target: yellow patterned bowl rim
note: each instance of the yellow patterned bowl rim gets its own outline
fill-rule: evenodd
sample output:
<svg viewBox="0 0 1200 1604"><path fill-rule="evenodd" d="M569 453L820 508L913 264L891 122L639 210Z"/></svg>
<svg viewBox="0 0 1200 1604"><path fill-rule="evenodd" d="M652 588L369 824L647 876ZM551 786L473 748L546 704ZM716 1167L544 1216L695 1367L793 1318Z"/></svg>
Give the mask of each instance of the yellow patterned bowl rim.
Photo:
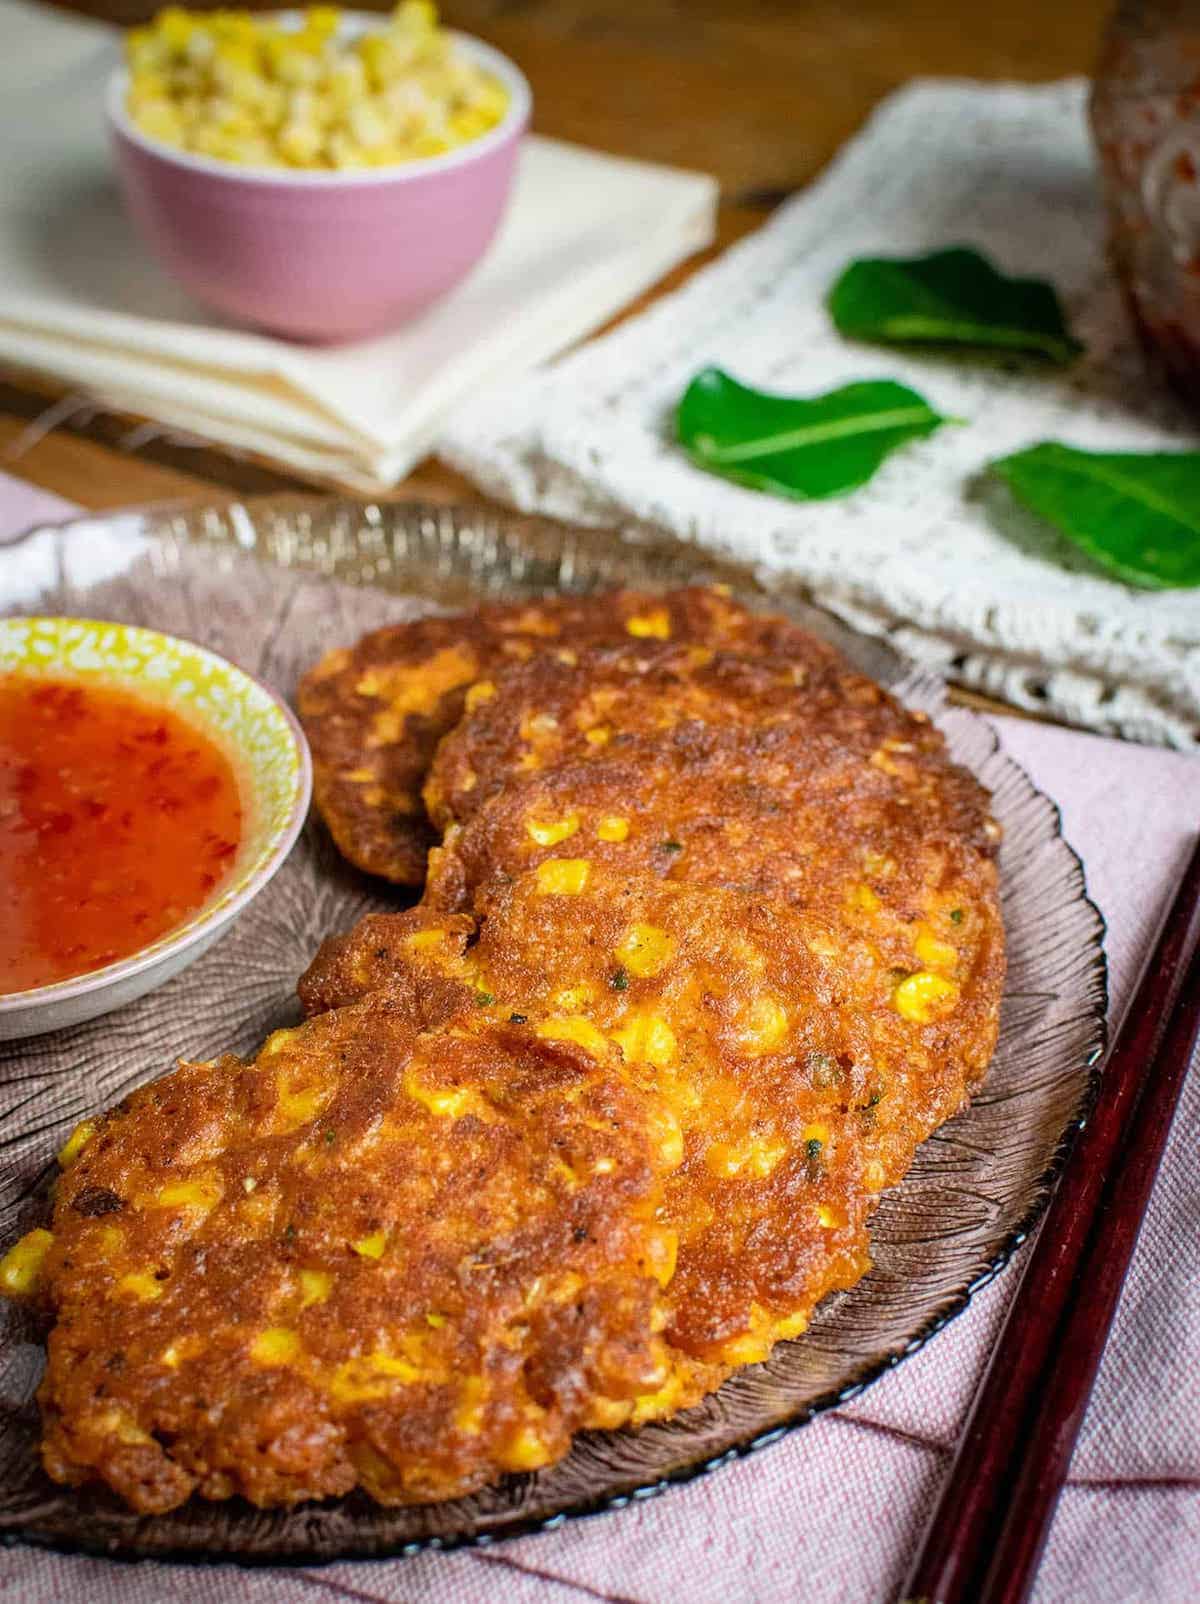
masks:
<svg viewBox="0 0 1200 1604"><path fill-rule="evenodd" d="M226 926L271 879L287 856L306 820L312 789L312 760L301 727L284 701L262 682L207 647L151 628L91 618L38 616L0 619L0 671L118 687L182 714L200 727L228 755L237 776L243 808L243 835L231 876L189 920L128 957L84 975L0 997L0 1013L63 1001L119 983Z"/></svg>

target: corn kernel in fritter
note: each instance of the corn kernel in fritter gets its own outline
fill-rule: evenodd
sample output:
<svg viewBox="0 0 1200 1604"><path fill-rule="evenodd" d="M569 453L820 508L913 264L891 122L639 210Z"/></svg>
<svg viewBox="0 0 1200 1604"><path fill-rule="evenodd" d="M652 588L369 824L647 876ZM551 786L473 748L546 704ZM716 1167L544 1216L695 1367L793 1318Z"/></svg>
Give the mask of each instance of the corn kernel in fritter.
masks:
<svg viewBox="0 0 1200 1604"><path fill-rule="evenodd" d="M930 971L919 971L906 977L895 989L894 1002L896 1009L903 1017L919 1024L927 1024L948 1016L957 1005L961 989L957 983Z"/></svg>
<svg viewBox="0 0 1200 1604"><path fill-rule="evenodd" d="M648 924L635 922L631 924L614 952L614 956L629 974L639 978L653 977L671 962L675 949L674 939L664 930Z"/></svg>
<svg viewBox="0 0 1200 1604"><path fill-rule="evenodd" d="M63 1169L70 1167L95 1132L96 1124L94 1120L84 1120L75 1126L68 1139L57 1155L57 1161Z"/></svg>
<svg viewBox="0 0 1200 1604"><path fill-rule="evenodd" d="M535 819L528 820L526 828L531 839L540 846L552 846L574 835L581 825L578 813L572 813L560 819L543 821Z"/></svg>
<svg viewBox="0 0 1200 1604"><path fill-rule="evenodd" d="M32 1297L37 1291L42 1266L54 1240L52 1232L39 1227L25 1234L0 1259L0 1292L7 1296L20 1299Z"/></svg>
<svg viewBox="0 0 1200 1604"><path fill-rule="evenodd" d="M544 895L577 895L583 892L587 884L591 866L587 859L548 859L538 866L537 875L538 889Z"/></svg>

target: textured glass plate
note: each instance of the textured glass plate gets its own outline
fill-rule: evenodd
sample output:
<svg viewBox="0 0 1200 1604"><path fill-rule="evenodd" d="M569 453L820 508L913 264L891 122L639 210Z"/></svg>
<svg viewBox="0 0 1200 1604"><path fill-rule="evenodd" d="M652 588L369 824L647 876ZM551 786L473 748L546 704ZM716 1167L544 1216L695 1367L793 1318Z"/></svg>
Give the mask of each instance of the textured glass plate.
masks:
<svg viewBox="0 0 1200 1604"><path fill-rule="evenodd" d="M38 1467L35 1390L42 1359L33 1322L7 1306L0 1309L0 1535L56 1546L153 1556L257 1562L381 1555L493 1538L643 1497L761 1445L849 1396L927 1341L1008 1258L1042 1208L1049 1179L1091 1094L1107 1006L1101 923L1052 805L999 750L988 725L974 714L944 707L938 683L907 671L886 646L854 636L792 595L760 596L750 576L677 543L621 544L612 536L481 511L401 505L375 508L306 498L279 498L246 506L99 517L36 533L0 552L0 600L5 612L68 612L146 624L208 644L290 696L299 673L324 650L386 620L489 596L624 583L663 585L701 577L725 579L748 598L783 608L839 644L859 666L938 719L956 756L992 791L1005 832L1000 861L1010 963L998 1052L975 1103L924 1145L903 1185L883 1198L873 1228L875 1268L855 1289L823 1304L809 1331L678 1419L632 1432L584 1435L561 1464L446 1504L387 1511L358 1496L281 1513L194 1501L167 1516L140 1519L100 1492L75 1493L53 1486ZM252 1050L268 1031L297 1017L292 987L323 935L400 899L344 865L312 821L281 873L206 956L165 987L119 1012L65 1032L0 1047L0 1246L41 1218L53 1154L75 1122L170 1068L176 1057Z"/></svg>

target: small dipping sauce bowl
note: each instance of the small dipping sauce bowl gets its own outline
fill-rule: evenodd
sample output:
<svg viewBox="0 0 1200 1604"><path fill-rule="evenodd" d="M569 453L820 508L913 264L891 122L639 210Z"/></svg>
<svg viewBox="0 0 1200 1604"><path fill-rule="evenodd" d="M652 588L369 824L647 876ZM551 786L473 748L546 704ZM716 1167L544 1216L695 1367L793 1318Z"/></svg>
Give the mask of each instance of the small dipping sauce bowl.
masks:
<svg viewBox="0 0 1200 1604"><path fill-rule="evenodd" d="M104 694L121 701L148 724L159 718L164 742L172 728L194 735L236 785L240 823L236 842L226 842L209 890L193 901L177 923L126 956L44 984L0 994L0 1041L31 1036L97 1017L138 998L174 976L204 953L278 871L304 824L311 793L311 761L306 741L292 713L270 689L220 656L196 644L148 628L84 618L31 617L0 620L0 683L33 687L38 700L78 691L99 705ZM178 840L179 852L202 854L205 842ZM188 825L167 815L157 828L185 832ZM0 798L9 809L22 807L19 772L15 800ZM92 840L104 824L92 823Z"/></svg>

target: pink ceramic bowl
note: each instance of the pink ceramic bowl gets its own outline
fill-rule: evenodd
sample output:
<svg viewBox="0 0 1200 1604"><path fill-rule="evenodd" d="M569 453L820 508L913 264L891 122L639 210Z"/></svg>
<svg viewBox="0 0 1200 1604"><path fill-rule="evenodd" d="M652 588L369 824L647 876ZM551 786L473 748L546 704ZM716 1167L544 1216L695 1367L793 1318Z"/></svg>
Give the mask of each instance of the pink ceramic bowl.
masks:
<svg viewBox="0 0 1200 1604"><path fill-rule="evenodd" d="M521 136L529 123L530 86L517 67L498 51L468 36L454 33L457 47L503 82L511 100L504 120L484 136L452 152L387 168L342 172L314 172L243 168L178 150L138 131L126 113L128 75L123 67L109 81L107 109L121 183L130 215L146 242L170 273L197 299L238 321L306 341L333 342L377 334L401 324L457 285L480 259L496 232L509 195ZM342 29L349 36L380 23L377 16L349 13Z"/></svg>

